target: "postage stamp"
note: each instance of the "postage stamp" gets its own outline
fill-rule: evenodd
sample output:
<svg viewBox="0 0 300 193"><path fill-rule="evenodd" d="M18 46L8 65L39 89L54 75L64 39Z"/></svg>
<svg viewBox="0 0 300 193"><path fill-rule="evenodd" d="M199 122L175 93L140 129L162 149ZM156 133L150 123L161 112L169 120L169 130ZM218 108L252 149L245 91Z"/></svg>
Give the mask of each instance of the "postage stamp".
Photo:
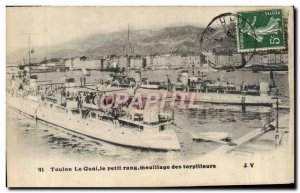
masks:
<svg viewBox="0 0 300 193"><path fill-rule="evenodd" d="M239 12L237 13L239 17L237 24L237 39L239 53L240 52L250 51L256 48L256 50L284 49L285 47L284 30L283 13L281 9L274 9L270 10L265 10L246 12Z"/></svg>
<svg viewBox="0 0 300 193"><path fill-rule="evenodd" d="M237 32L237 23L239 19L244 21L242 22L249 24L249 32L254 33L254 28L250 25L251 23L238 15L234 13L230 13L226 12L228 13L223 13L214 17L205 29L201 37L200 44L201 52L203 53L208 52L213 53L214 57L208 57L207 60L209 65L213 68L217 70L233 71L244 67L252 58L255 53L256 49L256 39L249 39L247 43L253 45L251 50L242 53L238 53ZM223 57L229 56L235 59L227 60Z"/></svg>

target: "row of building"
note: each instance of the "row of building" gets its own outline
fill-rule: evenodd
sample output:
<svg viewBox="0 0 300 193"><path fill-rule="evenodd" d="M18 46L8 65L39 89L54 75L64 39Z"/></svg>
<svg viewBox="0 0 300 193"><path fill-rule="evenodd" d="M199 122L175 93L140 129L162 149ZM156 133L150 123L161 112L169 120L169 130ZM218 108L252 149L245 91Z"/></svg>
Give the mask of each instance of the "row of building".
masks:
<svg viewBox="0 0 300 193"><path fill-rule="evenodd" d="M38 71L62 71L66 69L72 70L81 69L97 70L101 69L106 70L117 69L121 70L132 69L172 69L189 68L210 69L212 63L216 65L222 65L227 64L237 66L243 62L241 54L223 55L215 55L211 53L204 53L198 56L184 56L167 54L163 55L149 55L143 56L139 55L133 56L119 56L113 55L106 57L100 57L96 59L92 59L85 56L67 59L57 58L43 61L39 63L31 64L31 69ZM279 54L256 54L252 56L249 54L244 56L244 58L247 62L247 66L264 65L284 64L288 64L288 53L281 53ZM24 60L21 65L25 64Z"/></svg>
<svg viewBox="0 0 300 193"><path fill-rule="evenodd" d="M229 64L235 66L237 66L242 63L242 62L247 64L247 66L264 65L266 66L271 65L281 65L288 64L288 54L283 53L279 54L256 54L252 55L250 52L249 54L245 54L242 59L241 54L232 54L231 56L221 55L217 55L207 54L205 58L205 60L211 63L218 65L224 65Z"/></svg>
<svg viewBox="0 0 300 193"><path fill-rule="evenodd" d="M115 68L124 69L128 68L133 69L151 68L155 69L162 68L175 68L200 66L202 64L200 60L201 60L201 56L188 56L184 57L176 55L166 55L152 56L149 55L145 56L129 56L131 57L123 56L112 56L104 58L92 59L83 59L79 57L77 58L72 58L65 61L65 66L70 69L80 69L84 68L89 69L104 69Z"/></svg>
<svg viewBox="0 0 300 193"><path fill-rule="evenodd" d="M84 68L89 69L109 69L113 68L126 69L147 69L182 68L188 68L192 67L203 68L209 68L210 63L219 64L227 64L225 63L236 65L240 64L242 62L242 58L241 54L223 55L214 55L210 53L204 53L198 56L187 56L173 55L169 54L152 56L153 55L139 56L117 56L115 55L104 58L100 57L97 59L90 59L85 57L81 57L73 58L65 60L65 67L72 69L80 69ZM288 56L285 52L280 54L267 54L259 55L261 54L249 55L245 56L245 60L247 61L247 65L259 65L282 64L288 64ZM251 55L251 59L249 58Z"/></svg>

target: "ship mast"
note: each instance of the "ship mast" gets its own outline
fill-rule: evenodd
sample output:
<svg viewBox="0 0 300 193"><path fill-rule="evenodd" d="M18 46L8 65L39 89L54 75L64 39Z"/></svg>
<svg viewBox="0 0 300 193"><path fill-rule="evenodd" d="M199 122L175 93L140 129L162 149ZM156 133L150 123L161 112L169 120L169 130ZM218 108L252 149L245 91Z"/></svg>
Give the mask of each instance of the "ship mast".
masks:
<svg viewBox="0 0 300 193"><path fill-rule="evenodd" d="M125 44L123 44L123 56L127 55L128 57L132 55L132 56L135 55L135 44L132 43L130 39L130 32L129 23L127 26L127 40Z"/></svg>
<svg viewBox="0 0 300 193"><path fill-rule="evenodd" d="M28 43L29 47L28 54L28 58L29 72L29 79L31 76L31 55L30 40L30 31L28 34Z"/></svg>
<svg viewBox="0 0 300 193"><path fill-rule="evenodd" d="M31 16L29 19L29 25L28 40L28 59L29 73L29 80L31 76Z"/></svg>
<svg viewBox="0 0 300 193"><path fill-rule="evenodd" d="M130 36L129 27L129 23L128 25L128 42L130 42Z"/></svg>

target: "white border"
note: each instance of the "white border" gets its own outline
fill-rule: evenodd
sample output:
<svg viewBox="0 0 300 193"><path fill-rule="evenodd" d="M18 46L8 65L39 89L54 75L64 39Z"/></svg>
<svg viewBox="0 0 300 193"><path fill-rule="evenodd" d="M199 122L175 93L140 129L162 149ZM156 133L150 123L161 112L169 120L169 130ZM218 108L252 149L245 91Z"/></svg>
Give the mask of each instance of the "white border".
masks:
<svg viewBox="0 0 300 193"><path fill-rule="evenodd" d="M1 17L0 27L1 31L1 38L2 42L0 51L1 66L0 87L2 91L0 94L0 98L2 99L0 103L2 111L2 115L0 118L1 128L0 149L1 147L0 156L1 160L0 165L1 170L0 175L1 192L6 192L11 191L6 188L5 181L6 183L6 175L5 161L6 157L5 152L6 147L5 146L6 138L5 134L6 126L6 111L5 93L6 87L5 83L6 81L5 61L6 55L5 51L6 49L6 36L5 38L6 27L5 29L6 24L5 9L7 5L18 5L22 6L29 5L41 5L64 6L68 5L77 6L93 6L97 5L99 6L103 5L106 6L110 5L115 6L120 6L129 5L136 6L140 5L145 6L161 6L166 5L173 6L177 5L194 6L238 6L236 5L245 6L268 6L293 5L297 7L295 8L300 8L300 1L294 0L283 0L279 1L271 0L255 0L247 1L233 0L229 1L219 0L202 1L196 0L174 0L170 1L164 0L128 0L124 1L118 0L52 0L25 0L21 1L15 0L0 0L1 13L0 11ZM100 190L107 192L122 191L120 190ZM32 192L29 190L18 190L18 192ZM34 192L41 192L46 190L34 190ZM61 192L64 190L50 190L57 192ZM300 121L300 117L299 113L296 119ZM297 133L298 133L297 139L299 139L299 135L300 131L298 129ZM299 26L299 19L297 19L297 25L295 26ZM297 90L299 91L300 87L298 82ZM299 55L299 48L295 54ZM91 190L83 190L85 193ZM260 192L255 189L251 191ZM297 153L299 156L299 147ZM299 76L299 69L297 72ZM181 191L187 191L185 190L178 190ZM151 191L157 191L156 189Z"/></svg>

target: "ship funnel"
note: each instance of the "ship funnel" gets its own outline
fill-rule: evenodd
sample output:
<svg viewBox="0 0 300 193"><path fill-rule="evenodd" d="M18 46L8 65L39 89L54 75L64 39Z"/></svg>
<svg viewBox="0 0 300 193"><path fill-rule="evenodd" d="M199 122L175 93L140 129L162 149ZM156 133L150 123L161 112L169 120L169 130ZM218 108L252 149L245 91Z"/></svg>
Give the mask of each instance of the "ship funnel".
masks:
<svg viewBox="0 0 300 193"><path fill-rule="evenodd" d="M147 109L144 109L143 115L143 119L144 123L158 123L159 121L159 106L155 105L156 106L151 106Z"/></svg>
<svg viewBox="0 0 300 193"><path fill-rule="evenodd" d="M136 71L134 77L134 78L136 82L140 82L141 80L141 72L140 71Z"/></svg>
<svg viewBox="0 0 300 193"><path fill-rule="evenodd" d="M38 87L37 86L37 82L38 76L36 75L32 75L31 77L30 75L29 84L30 86L34 88Z"/></svg>
<svg viewBox="0 0 300 193"><path fill-rule="evenodd" d="M75 85L75 79L73 78L66 78L65 81L65 86L68 87L74 87Z"/></svg>
<svg viewBox="0 0 300 193"><path fill-rule="evenodd" d="M269 91L270 91L269 84L266 82L260 82L260 94L263 95L268 95Z"/></svg>
<svg viewBox="0 0 300 193"><path fill-rule="evenodd" d="M180 79L181 83L186 84L187 86L189 77L189 72L187 71L182 71L180 75Z"/></svg>

